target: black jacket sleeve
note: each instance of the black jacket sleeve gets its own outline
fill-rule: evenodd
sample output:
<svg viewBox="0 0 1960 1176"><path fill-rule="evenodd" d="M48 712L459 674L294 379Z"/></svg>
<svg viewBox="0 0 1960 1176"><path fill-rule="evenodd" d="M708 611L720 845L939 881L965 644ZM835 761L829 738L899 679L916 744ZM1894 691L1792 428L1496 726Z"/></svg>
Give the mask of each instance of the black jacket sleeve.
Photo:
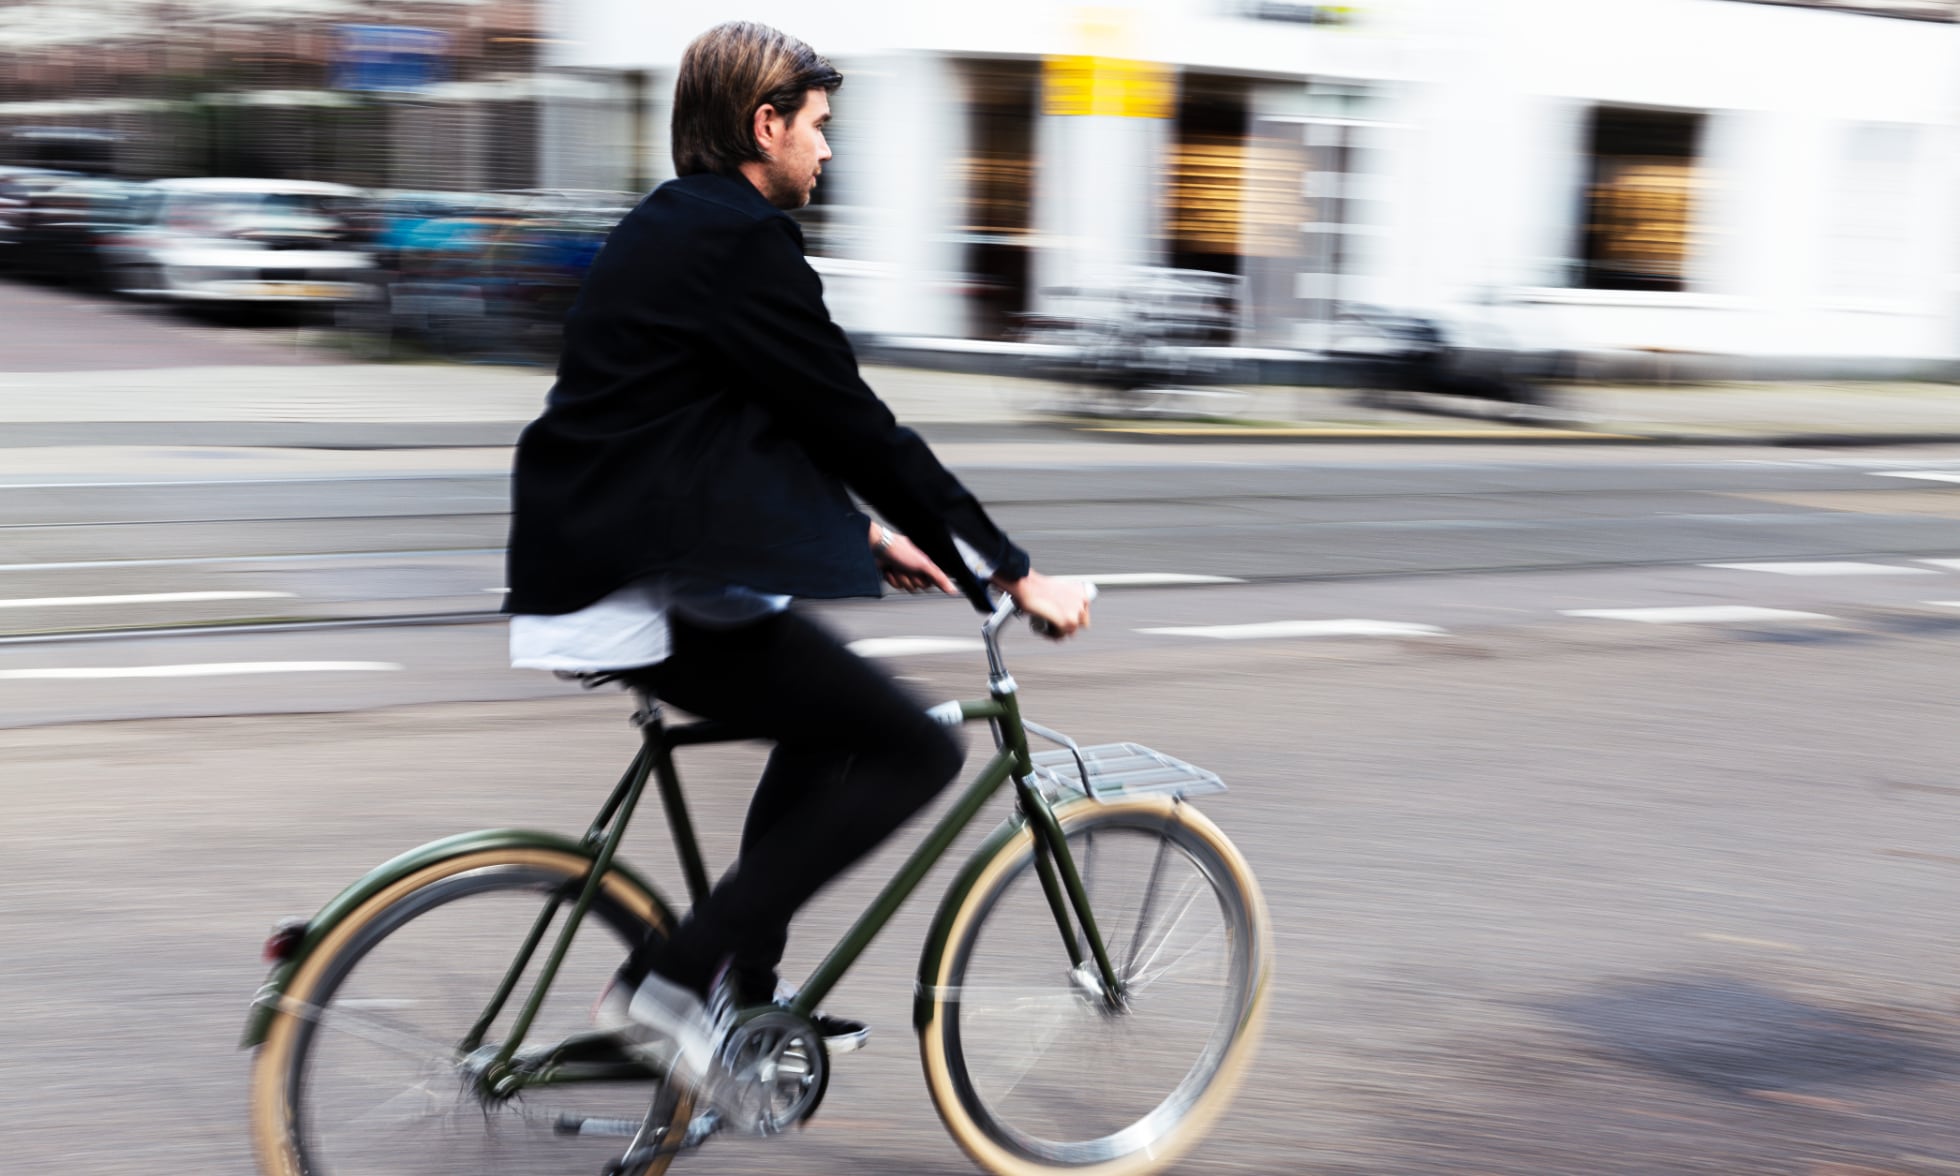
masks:
<svg viewBox="0 0 1960 1176"><path fill-rule="evenodd" d="M835 475L913 541L984 609L985 593L952 542L956 534L1007 579L1027 574L1029 558L994 524L971 493L941 465L921 438L901 425L860 377L850 344L824 307L820 280L804 258L796 226L785 217L770 217L755 225L734 249L714 330L739 394L755 398L819 465Z"/></svg>

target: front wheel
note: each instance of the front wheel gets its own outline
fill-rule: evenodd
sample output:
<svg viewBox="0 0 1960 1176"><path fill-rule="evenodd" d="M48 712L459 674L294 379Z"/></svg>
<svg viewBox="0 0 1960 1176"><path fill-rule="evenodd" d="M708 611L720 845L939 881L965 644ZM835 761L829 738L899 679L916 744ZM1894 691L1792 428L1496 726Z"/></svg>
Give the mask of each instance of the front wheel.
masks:
<svg viewBox="0 0 1960 1176"><path fill-rule="evenodd" d="M1105 1176L1136 1176L1160 1170L1198 1140L1228 1103L1253 1052L1270 975L1270 929L1262 897L1245 861L1217 828L1188 805L1162 798L1141 798L1106 804L1083 800L1056 810L1122 991L1121 1000L1107 1001L1093 961L1073 968L1037 873L1034 835L1026 828L1007 842L980 871L950 920L945 947L928 973L928 1016L921 1031L922 1055L931 1096L955 1140L981 1168L1006 1176L1069 1171Z"/></svg>
<svg viewBox="0 0 1960 1176"><path fill-rule="evenodd" d="M375 895L338 924L293 974L253 1066L252 1120L261 1169L268 1176L375 1176L598 1171L627 1150L636 1126L653 1111L686 1121L687 1113L649 1079L537 1086L499 1097L483 1080L484 1062L502 1044L592 864L585 857L548 848L515 847L469 853L427 866ZM590 1028L589 1009L631 946L662 926L659 905L645 890L617 871L607 874L524 1043L562 1042ZM485 1033L472 1033L544 910L555 903L556 912L515 989ZM610 1169L631 1176L658 1176L674 1158L670 1147L642 1150L632 1163Z"/></svg>

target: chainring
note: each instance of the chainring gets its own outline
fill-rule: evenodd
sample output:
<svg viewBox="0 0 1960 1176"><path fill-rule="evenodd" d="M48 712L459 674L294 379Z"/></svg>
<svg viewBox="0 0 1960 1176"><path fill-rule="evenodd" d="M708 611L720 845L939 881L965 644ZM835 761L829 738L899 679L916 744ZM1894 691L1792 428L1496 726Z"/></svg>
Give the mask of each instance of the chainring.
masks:
<svg viewBox="0 0 1960 1176"><path fill-rule="evenodd" d="M822 1102L829 1076L828 1056L821 1034L809 1020L785 1009L768 1009L748 1016L730 1030L721 1051L722 1088L715 1101L734 1133L771 1136L808 1119Z"/></svg>

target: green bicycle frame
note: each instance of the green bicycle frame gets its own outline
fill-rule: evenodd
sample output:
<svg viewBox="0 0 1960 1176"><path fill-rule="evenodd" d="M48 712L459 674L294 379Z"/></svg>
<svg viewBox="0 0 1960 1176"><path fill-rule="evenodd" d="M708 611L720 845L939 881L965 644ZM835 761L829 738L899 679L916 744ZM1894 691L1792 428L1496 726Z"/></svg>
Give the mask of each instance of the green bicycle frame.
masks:
<svg viewBox="0 0 1960 1176"><path fill-rule="evenodd" d="M962 722L991 721L1000 739L1000 748L801 987L788 1007L800 1016L810 1016L999 789L1011 779L1016 786L1019 815L1036 829L1037 871L1072 966L1084 963L1083 941L1109 994L1121 988L1091 911L1081 878L1048 800L1032 782L1032 764L1011 678L988 699L957 703ZM700 722L667 728L655 712L641 711L643 748L586 835L586 843L597 847L594 866L489 1076L502 1093L533 1086L620 1076L616 1069L553 1065L530 1075L515 1071L509 1065L544 998L650 774L654 778L693 902L699 902L708 891L706 871L671 756L676 747L741 740L745 733L718 723ZM481 1045L481 1032L496 1019L556 911L548 905L478 1023L478 1033L464 1043L465 1050Z"/></svg>
<svg viewBox="0 0 1960 1176"><path fill-rule="evenodd" d="M1017 813L1008 826L1024 821L1034 830L1035 869L1072 967L1092 960L1107 998L1119 999L1122 987L1093 916L1083 883L1051 804L1037 786L1014 681L1001 664L993 636L1012 612L1005 601L985 628L990 659L990 698L935 707L941 721L990 722L999 749L805 982L788 1008L809 1018L992 797L1011 779L1017 792ZM559 1044L542 1065L519 1067L512 1064L608 871L614 869L614 855L650 779L658 790L692 903L699 903L709 891L708 876L674 763L675 748L755 738L754 734L713 720L667 727L651 699L634 716L643 744L575 849L592 860L575 895L553 894L535 920L503 978L458 1050L464 1054L478 1049L510 998L568 898L572 904L510 1032L484 1076L497 1093L510 1095L525 1087L645 1076L641 1067L577 1062L582 1036ZM301 957L282 964L255 1004L245 1043L256 1045L293 969L349 908L348 895L374 893L408 861L423 861L443 843L398 858L357 883L308 924ZM540 834L535 839L565 847L567 840Z"/></svg>

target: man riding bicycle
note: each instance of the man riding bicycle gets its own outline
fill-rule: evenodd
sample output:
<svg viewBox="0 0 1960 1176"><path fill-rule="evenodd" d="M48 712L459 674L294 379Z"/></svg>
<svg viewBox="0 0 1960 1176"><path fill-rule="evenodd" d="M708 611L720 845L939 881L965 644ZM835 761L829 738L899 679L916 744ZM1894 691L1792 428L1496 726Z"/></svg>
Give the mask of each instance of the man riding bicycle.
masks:
<svg viewBox="0 0 1960 1176"><path fill-rule="evenodd" d="M860 377L849 342L829 317L791 210L806 205L830 152L823 133L841 74L802 42L762 25L735 21L707 31L685 50L676 86L671 134L677 177L654 190L611 232L567 318L558 375L544 411L517 443L507 603L514 666L619 676L684 709L775 742L747 816L735 865L670 935L634 950L600 1004L599 1020L698 1082L710 1072L717 1030L710 995L740 1007L773 1000L790 919L806 901L928 803L959 772L964 749L888 676L788 605L792 599L877 595L880 581L902 590L960 592L982 605L990 584L1063 637L1090 621L1086 587L1042 576L912 430L903 428ZM860 513L854 494L887 522Z"/></svg>

